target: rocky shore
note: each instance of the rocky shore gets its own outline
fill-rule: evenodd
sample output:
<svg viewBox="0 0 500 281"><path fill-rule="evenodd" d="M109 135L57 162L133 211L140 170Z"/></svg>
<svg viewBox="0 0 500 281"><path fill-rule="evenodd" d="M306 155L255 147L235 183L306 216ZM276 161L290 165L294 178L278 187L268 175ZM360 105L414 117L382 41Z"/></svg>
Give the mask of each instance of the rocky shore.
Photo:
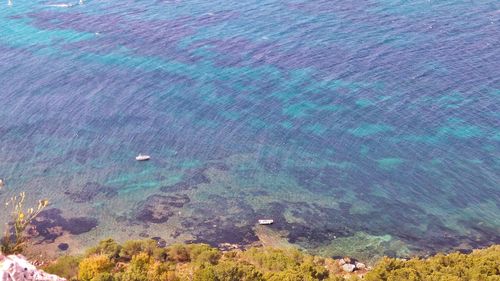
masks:
<svg viewBox="0 0 500 281"><path fill-rule="evenodd" d="M5 256L0 253L0 281L64 281L66 280L55 275L49 274L37 268L27 260L24 256L20 255L13 255Z"/></svg>

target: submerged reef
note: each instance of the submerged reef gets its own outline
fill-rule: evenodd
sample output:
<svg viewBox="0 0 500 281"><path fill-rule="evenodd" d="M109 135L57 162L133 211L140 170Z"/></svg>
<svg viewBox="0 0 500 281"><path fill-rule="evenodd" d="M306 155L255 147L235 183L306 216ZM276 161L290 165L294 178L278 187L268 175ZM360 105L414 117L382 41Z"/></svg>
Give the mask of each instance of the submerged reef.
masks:
<svg viewBox="0 0 500 281"><path fill-rule="evenodd" d="M51 208L41 212L37 218L32 221L33 228L31 235L34 236L38 236L42 238L41 242L54 242L55 239L67 232L74 235L82 234L90 231L98 225L98 220L91 217L75 217L67 218L63 217L61 209Z"/></svg>
<svg viewBox="0 0 500 281"><path fill-rule="evenodd" d="M153 223L161 223L165 222L174 215L176 210L183 207L186 204L190 202L188 195L178 195L152 195L148 197L143 201L138 203L137 208L136 219L140 221L148 222Z"/></svg>

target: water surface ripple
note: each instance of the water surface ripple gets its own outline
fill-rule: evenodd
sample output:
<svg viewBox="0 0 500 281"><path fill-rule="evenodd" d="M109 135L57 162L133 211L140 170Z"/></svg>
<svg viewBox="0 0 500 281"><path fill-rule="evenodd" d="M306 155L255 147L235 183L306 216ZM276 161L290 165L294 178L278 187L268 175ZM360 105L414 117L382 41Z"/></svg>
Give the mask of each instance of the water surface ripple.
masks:
<svg viewBox="0 0 500 281"><path fill-rule="evenodd" d="M500 242L500 4L496 1L397 1L265 0L261 1L143 0L99 1L39 0L31 1L13 0L13 6L0 5L0 174L9 184L0 194L2 200L23 189L33 198L48 197L54 208L41 217L60 224L64 233L41 232L45 242L70 241L71 250L109 236L121 239L158 236L170 241L252 243L260 234L254 223L260 218L273 218L276 222L271 228L290 242L324 254L364 256L390 255L399 256L443 250L468 249ZM152 155L152 161L140 164L133 159L140 152ZM40 223L41 228L55 225Z"/></svg>

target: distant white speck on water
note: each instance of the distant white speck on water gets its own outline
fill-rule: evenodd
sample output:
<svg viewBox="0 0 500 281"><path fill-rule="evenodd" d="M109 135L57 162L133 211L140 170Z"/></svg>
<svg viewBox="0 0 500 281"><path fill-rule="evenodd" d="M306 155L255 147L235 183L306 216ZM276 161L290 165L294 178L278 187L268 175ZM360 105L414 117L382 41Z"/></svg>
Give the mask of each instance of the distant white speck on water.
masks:
<svg viewBox="0 0 500 281"><path fill-rule="evenodd" d="M261 225L269 225L274 223L274 220L270 219L262 219L258 220L258 223Z"/></svg>
<svg viewBox="0 0 500 281"><path fill-rule="evenodd" d="M135 159L138 161L145 161L150 160L151 157L148 155L139 154Z"/></svg>

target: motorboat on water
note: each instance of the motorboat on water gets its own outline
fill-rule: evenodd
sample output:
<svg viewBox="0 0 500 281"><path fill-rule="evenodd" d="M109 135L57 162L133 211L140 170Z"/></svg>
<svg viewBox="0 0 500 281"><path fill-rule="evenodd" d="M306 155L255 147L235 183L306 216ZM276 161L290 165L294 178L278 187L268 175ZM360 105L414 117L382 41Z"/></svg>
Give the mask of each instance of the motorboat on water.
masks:
<svg viewBox="0 0 500 281"><path fill-rule="evenodd" d="M148 155L139 154L135 159L138 161L145 161L150 160L151 157Z"/></svg>
<svg viewBox="0 0 500 281"><path fill-rule="evenodd" d="M258 222L260 225L270 225L274 223L274 220L270 219L259 219Z"/></svg>

